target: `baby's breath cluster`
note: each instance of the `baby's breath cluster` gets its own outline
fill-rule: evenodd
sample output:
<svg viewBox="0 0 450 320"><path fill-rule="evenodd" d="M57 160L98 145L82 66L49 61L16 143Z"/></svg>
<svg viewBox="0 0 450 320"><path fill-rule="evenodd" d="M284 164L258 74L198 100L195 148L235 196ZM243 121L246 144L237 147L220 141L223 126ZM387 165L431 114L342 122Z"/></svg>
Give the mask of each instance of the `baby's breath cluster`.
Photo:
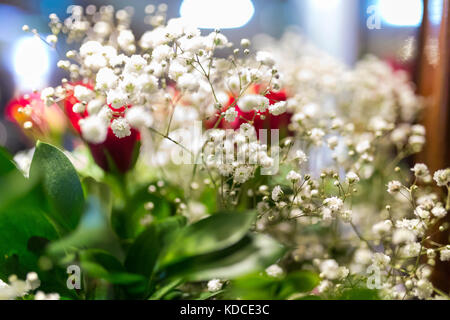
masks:
<svg viewBox="0 0 450 320"><path fill-rule="evenodd" d="M121 156L134 154L137 139L142 142L135 176L136 184L141 184L148 173L156 172L158 182L147 187L153 199L167 196L166 181L182 186L185 196L172 198L176 213L187 217L190 224L211 215L210 202L215 201L218 210L255 210L258 216L252 231L270 234L291 249L282 260L266 269L265 276L282 279L286 271L294 268L316 271L322 280L315 291L325 297L336 297L343 289L362 281L367 288L377 290L384 299L449 298L431 283L430 277L437 260L450 261L450 246L435 240L435 234L447 231L449 225L443 222L450 208L450 168L433 172L422 162L406 169L403 160L421 151L426 141L426 130L418 121L423 102L404 72L395 72L387 63L369 56L352 67L348 67L316 49L294 33L289 32L279 41L264 36L255 39L255 52L249 39L233 45L219 29L205 34L180 18L166 21L166 6L146 7L148 30L137 38L130 28L133 11L130 7L116 11L110 6L72 7L70 16L62 21L52 13L49 26L53 34L45 40L57 49L62 36L70 43L79 43L57 63L68 74L59 87L42 89L39 99L48 106L62 105L73 126L89 146L96 161L105 170L109 169L106 156L95 147L102 146L124 172L129 170L131 161L123 163ZM142 227L153 223L152 211L159 205L152 200L143 205L146 213L140 221ZM213 279L205 285L210 293L220 292L229 279ZM32 112L26 106L19 111L32 118Z"/></svg>

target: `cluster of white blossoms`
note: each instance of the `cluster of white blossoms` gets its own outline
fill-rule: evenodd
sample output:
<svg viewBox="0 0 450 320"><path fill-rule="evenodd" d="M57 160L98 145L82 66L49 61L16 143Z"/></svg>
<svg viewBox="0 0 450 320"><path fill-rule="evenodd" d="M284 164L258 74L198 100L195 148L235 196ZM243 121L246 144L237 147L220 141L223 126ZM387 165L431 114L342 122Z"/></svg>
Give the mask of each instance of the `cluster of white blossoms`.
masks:
<svg viewBox="0 0 450 320"><path fill-rule="evenodd" d="M6 283L0 280L0 300L11 300L25 297L35 291L41 284L41 283L36 272L31 272L26 275L26 280L20 280L17 276L13 275L9 276L8 283ZM59 294L55 293L47 294L41 291L34 292L34 300L59 300Z"/></svg>
<svg viewBox="0 0 450 320"><path fill-rule="evenodd" d="M226 105L231 93L244 111L257 110L264 113L270 103L263 93L280 87L274 57L268 52L250 53L248 40L243 40L240 48L235 48L219 30L202 36L200 30L186 23L180 18L172 19L165 23L164 13L155 12L152 21L153 28L137 39L130 28L132 9L128 8L116 11L110 5L96 9L94 5L85 9L73 5L70 17L61 22L58 17L52 13L50 26L55 37L65 33L68 42L81 42L79 49L66 52L67 59L58 62L58 66L68 71L70 79L64 79L62 85L56 88L47 88L43 90L41 98L49 104L63 100L69 89L79 102L73 105L73 112L84 115L79 122L82 135L86 141L97 144L105 141L109 127L118 138L125 138L131 134L131 127L139 130L154 124L167 124L167 118L172 118L175 109L193 107L202 114L213 115L225 107L223 116L229 123L236 119L237 113L232 106ZM283 114L286 109L285 104L279 104L270 109L273 114ZM255 84L263 85L262 94L246 93ZM218 58L216 53L221 50L230 54L228 59ZM169 129L156 127L168 133Z"/></svg>
<svg viewBox="0 0 450 320"><path fill-rule="evenodd" d="M252 196L261 200L256 205L260 218L256 226L258 230L268 232L296 248L292 253L293 259L307 268L317 269L323 280L318 289L323 293L334 295L352 278L363 277L386 298L399 299L419 298L424 299L449 297L431 284L429 279L437 258L444 262L450 260L448 244L435 240L434 235L447 232L449 225L443 221L450 208L450 200L442 198L431 186L444 187L444 194L449 194L450 171L446 169L432 173L425 164L417 163L408 173L400 168L401 160L421 151L425 143L425 127L414 123L424 103L414 92L414 88L403 72L396 72L387 64L374 57L368 57L353 68L346 67L314 51L298 36L288 33L280 42L263 37L259 48L271 51L280 63L278 67L283 80L282 84L290 93L287 103L287 110L292 113L290 128L295 134L280 144L281 171L285 170L286 179L277 178L252 190ZM347 252L340 256L331 252ZM310 83L300 80L311 79Z"/></svg>
<svg viewBox="0 0 450 320"><path fill-rule="evenodd" d="M164 15L157 12L148 19L153 27L137 40L130 29L131 13L129 9L114 11L111 6L84 9L74 6L70 17L62 22L53 14L50 25L54 34L65 33L69 41L81 42L80 49L67 52L67 59L57 64L69 72L70 78L57 88L43 90L42 99L50 104L63 99L70 90L78 101L71 111L82 116L79 122L83 138L90 143L103 143L110 129L119 140L129 136L134 128L143 134L141 156L152 156L152 162L145 164L161 168L164 178L184 187L191 198L185 203L178 199L179 210L193 221L207 217L206 206L196 201L195 196L206 190L214 189L219 208L229 210L246 208L256 210L259 215L254 230L270 234L292 249L287 258L266 269L267 275L275 277L283 275L284 263L294 262L302 268L316 270L322 279L318 291L332 295L355 277L376 278L375 285L382 295L393 299L442 297L443 293L432 285L429 278L436 259L448 261L450 257L449 245L434 240L432 230L445 233L449 225L442 222L450 208L450 196L445 200L432 189L437 186L450 193L450 169L432 172L423 164L417 164L411 169L401 170L405 158L421 151L425 143L426 129L415 121L424 104L403 72L395 72L387 63L370 56L351 69L314 48L293 33L287 33L280 42L263 36L255 40L258 52L251 51L251 42L245 38L235 47L219 30L206 34L176 18L165 22ZM280 141L266 141L255 131L257 121L273 121L285 132ZM174 150L185 152L194 167L179 165L176 170L168 160ZM211 130L199 140L185 132L199 121ZM222 289L223 280L211 280L207 286L209 291L216 292ZM287 96L282 102L268 95L281 92ZM252 119L243 118L241 113L252 114ZM158 187L151 185L148 192L153 193ZM284 115L286 123L279 122Z"/></svg>

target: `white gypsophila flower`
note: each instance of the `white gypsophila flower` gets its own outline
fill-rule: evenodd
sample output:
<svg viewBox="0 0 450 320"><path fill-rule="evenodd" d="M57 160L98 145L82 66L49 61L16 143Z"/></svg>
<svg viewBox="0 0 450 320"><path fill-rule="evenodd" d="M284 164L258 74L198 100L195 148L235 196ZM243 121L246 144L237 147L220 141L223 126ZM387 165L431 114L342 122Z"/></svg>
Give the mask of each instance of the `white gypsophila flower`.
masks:
<svg viewBox="0 0 450 320"><path fill-rule="evenodd" d="M275 264L272 265L266 268L265 273L266 271L266 274L272 277L279 277L283 275L283 270L279 265Z"/></svg>
<svg viewBox="0 0 450 320"><path fill-rule="evenodd" d="M49 106L53 104L54 102L53 97L55 93L55 92L54 88L50 87L46 87L48 88L44 88L41 92L40 98L44 101L45 105Z"/></svg>
<svg viewBox="0 0 450 320"><path fill-rule="evenodd" d="M179 77L188 72L188 69L182 64L179 61L175 60L176 61L172 61L169 67L169 69L168 74L170 78L176 81Z"/></svg>
<svg viewBox="0 0 450 320"><path fill-rule="evenodd" d="M300 165L307 162L308 160L308 158L305 153L301 150L296 150L295 155L295 159L298 160L299 165Z"/></svg>
<svg viewBox="0 0 450 320"><path fill-rule="evenodd" d="M81 130L82 137L87 141L91 143L98 144L103 142L106 140L108 129L108 124L100 116L92 115L80 120L79 123Z"/></svg>
<svg viewBox="0 0 450 320"><path fill-rule="evenodd" d="M84 113L84 112L86 109L86 104L84 103L75 103L72 108L72 111L75 113Z"/></svg>
<svg viewBox="0 0 450 320"><path fill-rule="evenodd" d="M360 142L356 145L356 146L355 150L360 154L367 152L371 147L371 144L369 140L364 140Z"/></svg>
<svg viewBox="0 0 450 320"><path fill-rule="evenodd" d="M332 137L331 137L327 139L327 143L330 149L333 150L338 146L339 142L339 141L338 137L334 136Z"/></svg>
<svg viewBox="0 0 450 320"><path fill-rule="evenodd" d="M88 102L87 106L86 108L89 114L97 114L102 108L105 104L105 100L102 98L97 98Z"/></svg>
<svg viewBox="0 0 450 320"><path fill-rule="evenodd" d="M111 105L114 109L118 109L128 104L128 94L121 90L116 89L112 90L107 91L107 103Z"/></svg>
<svg viewBox="0 0 450 320"><path fill-rule="evenodd" d="M413 135L409 137L408 142L411 147L417 152L419 152L425 144L426 142L426 140L424 136Z"/></svg>
<svg viewBox="0 0 450 320"><path fill-rule="evenodd" d="M156 61L160 62L164 60L167 60L171 58L173 54L173 50L170 46L166 45L160 45L153 50L152 55L152 59L154 59Z"/></svg>
<svg viewBox="0 0 450 320"><path fill-rule="evenodd" d="M438 186L445 187L443 186L448 186L450 183L450 168L447 169L435 171L433 178Z"/></svg>
<svg viewBox="0 0 450 320"><path fill-rule="evenodd" d="M96 89L99 90L105 90L114 89L117 85L118 77L111 68L104 67L106 68L101 68L98 72L96 76Z"/></svg>
<svg viewBox="0 0 450 320"><path fill-rule="evenodd" d="M339 216L343 221L347 223L351 223L352 222L353 214L352 210L344 210L339 212Z"/></svg>
<svg viewBox="0 0 450 320"><path fill-rule="evenodd" d="M437 206L432 209L431 212L433 215L434 216L438 218L442 218L446 216L447 214L447 210L441 205L439 206Z"/></svg>
<svg viewBox="0 0 450 320"><path fill-rule="evenodd" d="M340 267L336 261L332 259L329 259L322 261L319 266L320 272L320 277L332 280L342 279L348 276L349 272L349 270L345 267Z"/></svg>
<svg viewBox="0 0 450 320"><path fill-rule="evenodd" d="M285 101L281 101L279 102L278 102L269 106L269 112L273 115L277 116L282 114L286 112L287 108L287 102Z"/></svg>
<svg viewBox="0 0 450 320"><path fill-rule="evenodd" d="M415 166L410 170L414 172L414 173L417 178L421 178L423 179L429 176L430 174L428 168L425 164L419 163L420 164L415 164Z"/></svg>
<svg viewBox="0 0 450 320"><path fill-rule="evenodd" d="M144 49L151 49L163 44L169 41L169 40L166 36L166 32L165 28L161 27L158 27L150 31L145 32L142 36L139 42L139 45Z"/></svg>
<svg viewBox="0 0 450 320"><path fill-rule="evenodd" d="M74 95L78 100L87 102L95 98L95 92L86 87L82 85L76 85L74 88Z"/></svg>
<svg viewBox="0 0 450 320"><path fill-rule="evenodd" d="M283 195L283 192L280 186L277 186L273 189L272 194L272 200L276 202L280 200Z"/></svg>
<svg viewBox="0 0 450 320"><path fill-rule="evenodd" d="M243 165L236 168L233 175L235 183L242 184L249 180L253 175L253 170L248 166Z"/></svg>
<svg viewBox="0 0 450 320"><path fill-rule="evenodd" d="M103 47L99 42L95 41L87 41L80 47L79 52L81 57L85 57L89 55L92 55L98 53L102 51Z"/></svg>
<svg viewBox="0 0 450 320"><path fill-rule="evenodd" d="M135 81L136 86L139 88L142 93L146 93L150 94L154 92L158 89L158 78L153 75L146 74L142 74L136 78Z"/></svg>
<svg viewBox="0 0 450 320"><path fill-rule="evenodd" d="M311 131L310 137L312 141L315 145L320 146L323 144L323 137L325 136L325 132L321 129L317 128L313 128Z"/></svg>
<svg viewBox="0 0 450 320"><path fill-rule="evenodd" d="M178 87L183 90L195 91L199 89L200 86L197 77L190 73L186 73L179 77L177 83Z"/></svg>
<svg viewBox="0 0 450 320"><path fill-rule="evenodd" d="M346 183L351 184L358 183L360 179L358 175L352 171L351 171L346 174Z"/></svg>
<svg viewBox="0 0 450 320"><path fill-rule="evenodd" d="M36 272L29 272L26 277L26 290L28 291L37 289L41 284L41 283Z"/></svg>
<svg viewBox="0 0 450 320"><path fill-rule="evenodd" d="M426 226L425 226L424 222L419 219L404 219L396 221L396 227L400 229L402 228L414 232L414 234L418 236L422 236L424 234Z"/></svg>
<svg viewBox="0 0 450 320"><path fill-rule="evenodd" d="M267 66L269 67L273 67L275 64L275 60L272 54L268 52L264 51L258 51L256 55L256 60L262 64Z"/></svg>
<svg viewBox="0 0 450 320"><path fill-rule="evenodd" d="M52 293L46 294L42 291L37 291L34 297L34 300L60 300L60 295L57 293Z"/></svg>
<svg viewBox="0 0 450 320"><path fill-rule="evenodd" d="M223 282L221 280L217 279L212 279L207 283L208 291L211 292L216 292L221 290L223 286Z"/></svg>
<svg viewBox="0 0 450 320"><path fill-rule="evenodd" d="M229 107L224 113L224 119L228 122L234 122L236 119L238 115L238 113L235 107Z"/></svg>
<svg viewBox="0 0 450 320"><path fill-rule="evenodd" d="M148 127L152 125L153 123L153 118L149 111L143 106L132 106L134 107L128 109L125 114L125 118L131 126L131 127L138 128Z"/></svg>
<svg viewBox="0 0 450 320"><path fill-rule="evenodd" d="M343 200L337 197L331 197L326 199L323 202L323 204L333 212L337 212L341 210L343 207Z"/></svg>
<svg viewBox="0 0 450 320"><path fill-rule="evenodd" d="M130 30L121 30L118 37L117 36L117 41L119 45L123 50L127 52L129 51L133 51L135 50L130 50L131 48L134 44L135 38L133 32Z"/></svg>
<svg viewBox="0 0 450 320"><path fill-rule="evenodd" d="M443 261L450 261L450 247L446 246L448 247L440 251L440 260Z"/></svg>
<svg viewBox="0 0 450 320"><path fill-rule="evenodd" d="M403 185L399 181L395 180L394 181L390 181L388 184L388 188L387 189L388 193L393 194L394 194L400 191Z"/></svg>
<svg viewBox="0 0 450 320"><path fill-rule="evenodd" d="M426 135L426 128L422 125L416 124L411 127L411 130L413 135L424 136Z"/></svg>
<svg viewBox="0 0 450 320"><path fill-rule="evenodd" d="M414 210L414 214L422 219L428 219L430 216L430 211L424 209L423 207L419 206Z"/></svg>
<svg viewBox="0 0 450 320"><path fill-rule="evenodd" d="M294 183L298 182L301 178L301 175L298 173L292 170L287 174L286 179Z"/></svg>
<svg viewBox="0 0 450 320"><path fill-rule="evenodd" d="M423 299L428 299L432 294L434 292L432 283L426 279L420 279L419 281L418 279L416 286L414 290L414 294L420 299L425 300Z"/></svg>
<svg viewBox="0 0 450 320"><path fill-rule="evenodd" d="M147 60L142 57L141 55L136 55L136 54L126 59L126 60L124 68L124 73L128 73L139 74L143 72L145 67L147 64Z"/></svg>
<svg viewBox="0 0 450 320"><path fill-rule="evenodd" d="M264 113L269 105L269 99L261 95L253 94L248 94L250 95L246 95L239 100L239 108L244 112L249 112L253 110L258 110Z"/></svg>
<svg viewBox="0 0 450 320"><path fill-rule="evenodd" d="M380 252L378 252L373 255L372 261L375 266L381 267L383 268L389 265L391 260L392 259L388 256Z"/></svg>
<svg viewBox="0 0 450 320"><path fill-rule="evenodd" d="M237 94L239 91L241 87L241 81L239 77L240 76L234 75L225 80L225 82L230 90L231 91Z"/></svg>
<svg viewBox="0 0 450 320"><path fill-rule="evenodd" d="M392 222L389 220L386 220L379 222L372 226L372 232L377 235L380 236L390 232L393 226Z"/></svg>
<svg viewBox="0 0 450 320"><path fill-rule="evenodd" d="M367 265L368 264L372 261L372 252L370 249L366 248L359 248L355 251L354 256L354 261L359 264Z"/></svg>
<svg viewBox="0 0 450 320"><path fill-rule="evenodd" d="M131 135L130 125L126 119L122 117L119 118L115 119L114 119L111 124L111 128L114 134L119 138L123 138Z"/></svg>

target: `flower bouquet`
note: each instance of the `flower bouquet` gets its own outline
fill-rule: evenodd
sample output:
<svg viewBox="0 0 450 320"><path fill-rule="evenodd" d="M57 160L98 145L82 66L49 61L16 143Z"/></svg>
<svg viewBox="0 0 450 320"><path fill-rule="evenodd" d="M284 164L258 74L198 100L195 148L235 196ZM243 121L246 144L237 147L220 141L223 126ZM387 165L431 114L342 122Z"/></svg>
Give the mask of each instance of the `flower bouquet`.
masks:
<svg viewBox="0 0 450 320"><path fill-rule="evenodd" d="M367 57L351 69L321 52L290 31L280 41L263 37L253 45L247 38L233 45L218 29L206 35L179 18L166 21L164 7L146 17L151 27L137 39L130 29L132 10L72 6L68 17L62 20L54 14L50 15L50 35L43 38L37 30L23 27L57 50L63 39L73 48L60 57L57 65L68 73L58 86L23 94L8 105L7 114L35 144L35 148L12 156L3 148L0 152L0 299L220 299L448 299L430 280L436 260L450 261L450 247L433 237L449 228L443 220L450 208L450 168L431 173L425 164L417 163L410 169L406 160L423 149L426 129L417 122L425 105L406 76L375 57Z"/></svg>

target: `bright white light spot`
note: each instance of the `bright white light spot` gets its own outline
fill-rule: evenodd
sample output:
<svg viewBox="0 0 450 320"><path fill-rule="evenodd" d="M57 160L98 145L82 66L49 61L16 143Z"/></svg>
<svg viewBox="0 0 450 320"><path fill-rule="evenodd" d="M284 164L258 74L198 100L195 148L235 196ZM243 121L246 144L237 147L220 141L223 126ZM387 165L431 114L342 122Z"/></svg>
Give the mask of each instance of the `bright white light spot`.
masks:
<svg viewBox="0 0 450 320"><path fill-rule="evenodd" d="M379 0L378 5L381 16L385 23L395 26L408 26L412 27L416 26L420 26L424 9L422 0Z"/></svg>
<svg viewBox="0 0 450 320"><path fill-rule="evenodd" d="M203 29L221 29L238 28L243 26L249 22L253 15L255 10L251 0L184 0L180 8L180 16L191 24Z"/></svg>
<svg viewBox="0 0 450 320"><path fill-rule="evenodd" d="M41 40L35 36L28 36L20 38L14 45L12 52L12 64L15 77L16 83L20 91L24 91L34 89L41 89L46 86L48 78L50 66L50 54L49 52L50 48Z"/></svg>

